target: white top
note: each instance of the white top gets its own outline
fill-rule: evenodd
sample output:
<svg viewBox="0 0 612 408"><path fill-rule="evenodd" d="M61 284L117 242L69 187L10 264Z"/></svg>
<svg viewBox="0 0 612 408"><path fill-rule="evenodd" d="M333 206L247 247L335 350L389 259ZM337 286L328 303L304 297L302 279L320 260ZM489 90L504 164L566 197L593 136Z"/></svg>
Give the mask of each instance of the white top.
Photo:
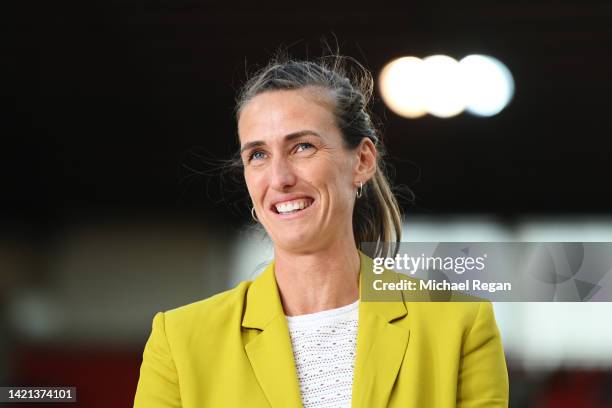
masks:
<svg viewBox="0 0 612 408"><path fill-rule="evenodd" d="M301 391L302 400L304 408L350 408L352 391L358 320L359 299L354 303L337 308L314 313L296 316L286 316L293 348L293 352Z"/></svg>

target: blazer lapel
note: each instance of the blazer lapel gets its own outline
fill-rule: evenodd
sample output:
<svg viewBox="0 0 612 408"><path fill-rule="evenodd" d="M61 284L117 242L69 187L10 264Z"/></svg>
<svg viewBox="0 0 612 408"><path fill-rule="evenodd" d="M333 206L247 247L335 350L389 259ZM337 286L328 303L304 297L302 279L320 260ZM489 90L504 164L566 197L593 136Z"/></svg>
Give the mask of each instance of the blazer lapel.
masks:
<svg viewBox="0 0 612 408"><path fill-rule="evenodd" d="M255 329L259 332L245 345L245 350L256 377L271 406L275 408L302 407L301 397L290 337L274 274L274 262L272 262L261 275L254 280L247 293L245 310L242 325L246 329Z"/></svg>
<svg viewBox="0 0 612 408"><path fill-rule="evenodd" d="M408 345L410 330L402 325L403 319L407 314L401 291L385 294L390 297L383 301L365 302L360 300L356 358L352 396L352 407L366 408L386 407ZM372 259L360 252L361 263L360 274L360 299L364 290L364 285L372 279L366 279L366 274L372 274ZM380 278L386 281L397 281L397 274L391 271L385 271Z"/></svg>

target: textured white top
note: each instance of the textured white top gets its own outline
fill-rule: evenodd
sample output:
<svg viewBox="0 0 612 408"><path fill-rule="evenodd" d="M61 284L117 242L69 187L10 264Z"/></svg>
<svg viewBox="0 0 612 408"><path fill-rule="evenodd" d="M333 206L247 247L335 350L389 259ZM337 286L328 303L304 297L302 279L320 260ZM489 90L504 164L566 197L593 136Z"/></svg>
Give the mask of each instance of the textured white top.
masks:
<svg viewBox="0 0 612 408"><path fill-rule="evenodd" d="M293 348L293 352L301 391L302 400L304 408L350 408L352 391L358 320L358 314L359 300L354 303L337 308L310 314L295 316L287 316L287 320Z"/></svg>

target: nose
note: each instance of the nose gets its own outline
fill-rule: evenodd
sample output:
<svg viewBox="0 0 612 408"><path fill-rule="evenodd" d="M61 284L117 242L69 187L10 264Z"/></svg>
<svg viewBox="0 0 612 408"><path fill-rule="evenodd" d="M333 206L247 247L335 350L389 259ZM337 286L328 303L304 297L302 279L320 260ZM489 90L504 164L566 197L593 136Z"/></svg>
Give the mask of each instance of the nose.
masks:
<svg viewBox="0 0 612 408"><path fill-rule="evenodd" d="M270 169L271 171L270 178L270 186L277 191L285 191L289 188L295 185L297 178L293 168L292 167L290 162L284 157L280 157L277 155L272 161Z"/></svg>

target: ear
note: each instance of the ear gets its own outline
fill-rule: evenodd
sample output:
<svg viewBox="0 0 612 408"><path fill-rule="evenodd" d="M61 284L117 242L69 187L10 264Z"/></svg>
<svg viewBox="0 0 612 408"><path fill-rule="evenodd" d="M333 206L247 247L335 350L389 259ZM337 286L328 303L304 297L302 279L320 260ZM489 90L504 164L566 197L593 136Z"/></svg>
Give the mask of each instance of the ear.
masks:
<svg viewBox="0 0 612 408"><path fill-rule="evenodd" d="M377 155L377 150L374 144L370 138L364 137L357 148L355 150L357 156L356 159L354 175L354 185L358 186L361 181L364 184L372 178L376 171Z"/></svg>

